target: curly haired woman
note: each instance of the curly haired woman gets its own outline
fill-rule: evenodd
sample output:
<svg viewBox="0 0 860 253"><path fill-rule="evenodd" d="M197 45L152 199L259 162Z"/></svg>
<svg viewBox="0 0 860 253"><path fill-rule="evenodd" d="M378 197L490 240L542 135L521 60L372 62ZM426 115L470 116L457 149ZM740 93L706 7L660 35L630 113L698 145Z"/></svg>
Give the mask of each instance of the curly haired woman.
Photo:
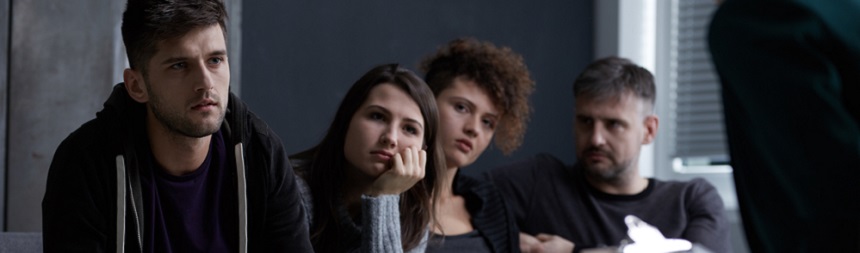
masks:
<svg viewBox="0 0 860 253"><path fill-rule="evenodd" d="M436 53L423 61L421 67L426 73L425 80L435 94L440 116L439 143L444 151L447 169L438 177L441 182L440 194L437 198L433 236L427 252L520 252L518 230L511 211L507 209L503 199L491 182L472 178L459 173L460 168L474 163L493 140L502 153L509 154L521 145L530 113L528 98L535 86L521 57L510 49L471 39L457 39L440 48Z"/></svg>

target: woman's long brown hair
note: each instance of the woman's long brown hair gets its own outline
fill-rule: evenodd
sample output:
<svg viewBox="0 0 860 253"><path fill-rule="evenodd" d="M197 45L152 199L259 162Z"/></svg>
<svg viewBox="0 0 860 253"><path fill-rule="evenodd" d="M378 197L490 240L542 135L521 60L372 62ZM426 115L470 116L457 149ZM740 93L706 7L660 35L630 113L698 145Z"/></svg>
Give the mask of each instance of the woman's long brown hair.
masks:
<svg viewBox="0 0 860 253"><path fill-rule="evenodd" d="M345 172L347 165L343 147L350 121L357 110L365 101L374 87L384 83L393 84L407 93L418 105L422 113L425 124L424 139L428 159L425 168L425 177L400 196L400 209L401 237L403 249L408 250L418 246L423 237L428 225L432 222L435 199L439 190L439 182L438 177L444 169L444 153L436 141L439 124L438 110L433 93L421 78L417 76L411 71L400 67L396 64L379 65L372 69L354 83L341 103L324 139L315 147L292 156L291 158L309 161L307 170L301 173L308 183L313 197L313 218L311 230L311 240L316 252L343 252L349 250L352 245L347 245L343 237L346 230L339 220L338 208L343 204Z"/></svg>

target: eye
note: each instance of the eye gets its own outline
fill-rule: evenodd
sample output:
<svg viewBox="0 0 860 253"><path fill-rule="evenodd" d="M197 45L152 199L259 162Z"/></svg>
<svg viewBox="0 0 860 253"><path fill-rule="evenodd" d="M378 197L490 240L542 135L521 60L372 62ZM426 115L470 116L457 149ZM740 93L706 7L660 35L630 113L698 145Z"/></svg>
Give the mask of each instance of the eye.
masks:
<svg viewBox="0 0 860 253"><path fill-rule="evenodd" d="M590 125L593 124L593 119L586 117L577 117L577 122L580 124L586 125Z"/></svg>
<svg viewBox="0 0 860 253"><path fill-rule="evenodd" d="M181 70L187 68L187 63L183 62L178 62L180 63L176 63L172 65L171 64L169 68L176 70Z"/></svg>
<svg viewBox="0 0 860 253"><path fill-rule="evenodd" d="M482 123L488 128L490 129L494 129L495 127L495 122L494 120L485 118L486 119L482 119Z"/></svg>
<svg viewBox="0 0 860 253"><path fill-rule="evenodd" d="M614 130L623 128L624 126L625 125L621 122L617 120L609 120L607 123L607 127L610 129L614 129Z"/></svg>
<svg viewBox="0 0 860 253"><path fill-rule="evenodd" d="M403 130L412 135L418 135L419 133L419 129L411 125L406 125Z"/></svg>
<svg viewBox="0 0 860 253"><path fill-rule="evenodd" d="M465 113L469 111L469 108L463 104L461 103L457 103L453 105L455 106L454 107L455 111L463 113Z"/></svg>
<svg viewBox="0 0 860 253"><path fill-rule="evenodd" d="M376 112L372 112L369 114L369 118L372 120L379 121L383 121L385 117L384 116L382 113Z"/></svg>
<svg viewBox="0 0 860 253"><path fill-rule="evenodd" d="M212 65L216 65L221 63L225 60L224 59L223 57L212 57L214 58L210 58L208 62Z"/></svg>

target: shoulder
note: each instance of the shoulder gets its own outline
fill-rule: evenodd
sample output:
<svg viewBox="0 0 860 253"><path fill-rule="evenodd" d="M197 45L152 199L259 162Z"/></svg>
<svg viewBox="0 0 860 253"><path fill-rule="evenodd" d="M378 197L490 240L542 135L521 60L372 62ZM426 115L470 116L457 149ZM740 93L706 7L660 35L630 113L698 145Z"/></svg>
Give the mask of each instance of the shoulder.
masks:
<svg viewBox="0 0 860 253"><path fill-rule="evenodd" d="M687 182L687 186L686 188L689 193L689 196L695 198L704 199L708 202L712 203L717 202L722 206L722 201L716 188L716 187L709 182L702 178L695 178Z"/></svg>
<svg viewBox="0 0 860 253"><path fill-rule="evenodd" d="M232 93L230 93L228 109L225 119L228 123L232 132L232 138L238 138L242 141L247 141L249 138L265 142L276 142L277 145L280 145L280 139L270 127L249 108L239 97Z"/></svg>
<svg viewBox="0 0 860 253"><path fill-rule="evenodd" d="M518 246L514 243L519 239L515 236L518 231L515 218L510 207L500 191L491 180L480 180L467 175L458 175L455 185L455 192L464 197L467 210L471 216L471 222L481 233L495 249L505 252Z"/></svg>
<svg viewBox="0 0 860 253"><path fill-rule="evenodd" d="M675 180L669 180L651 179L655 183L655 187L663 189L671 189L677 191L695 191L707 189L715 189L713 185L709 182L702 178L697 177L690 180L685 181Z"/></svg>
<svg viewBox="0 0 860 253"><path fill-rule="evenodd" d="M487 209L504 208L503 198L498 188L492 180L483 180L467 175L461 173L456 176L454 186L454 190L456 194L464 197L470 210L470 213L477 210L471 210L479 207L482 209Z"/></svg>
<svg viewBox="0 0 860 253"><path fill-rule="evenodd" d="M60 163L51 166L60 165L71 165L69 163L73 161L80 161L91 160L101 158L112 158L122 153L122 142L117 138L111 137L117 137L104 119L94 119L85 123L80 127L68 135L58 146L54 154L54 159L53 163Z"/></svg>
<svg viewBox="0 0 860 253"><path fill-rule="evenodd" d="M461 173L457 173L453 187L456 194L466 197L467 201L471 200L476 197L480 199L497 198L501 198L498 194L498 190L492 180L480 179Z"/></svg>
<svg viewBox="0 0 860 253"><path fill-rule="evenodd" d="M264 144L267 149L279 149L283 147L282 139L269 127L267 123L258 117L257 115L250 111L249 110L246 116L246 121L249 132L248 130L245 134L250 134L250 137L255 139L259 141Z"/></svg>
<svg viewBox="0 0 860 253"><path fill-rule="evenodd" d="M688 181L669 181L653 180L655 183L655 191L660 195L668 195L666 194L676 195L689 205L702 205L713 206L716 208L722 208L723 205L722 200L716 188L708 181L702 178L695 178Z"/></svg>
<svg viewBox="0 0 860 253"><path fill-rule="evenodd" d="M119 143L103 133L103 128L98 120L91 120L73 132L59 144L53 156L47 176L45 202L62 203L63 199L68 198L72 195L89 195L88 198L104 200L101 195L110 191L116 183L116 156L122 153L119 145L113 146L112 142Z"/></svg>
<svg viewBox="0 0 860 253"><path fill-rule="evenodd" d="M300 195L303 199L307 206L308 205L312 204L312 195L311 190L309 186L305 180L301 177L296 176L295 179Z"/></svg>
<svg viewBox="0 0 860 253"><path fill-rule="evenodd" d="M281 138L261 119L251 111L247 107L238 97L231 93L228 112L225 116L225 123L228 127L229 142L228 146L231 148L237 144L241 143L243 147L244 156L247 162L258 167L262 167L274 173L276 177L281 177L286 173L288 178L293 174L290 164L287 158Z"/></svg>
<svg viewBox="0 0 860 253"><path fill-rule="evenodd" d="M486 185L489 180L480 180L470 175L460 172L455 175L454 183L454 187L458 189L469 189L473 188L477 186Z"/></svg>
<svg viewBox="0 0 860 253"><path fill-rule="evenodd" d="M289 191L296 188L296 177L289 161L281 138L261 119L247 108L244 103L231 93L227 114L225 116L225 124L228 131L224 138L229 138L227 142L228 150L233 150L236 146L241 145L242 159L244 159L246 175L250 189L259 189L267 192L280 191Z"/></svg>
<svg viewBox="0 0 860 253"><path fill-rule="evenodd" d="M303 182L309 175L311 165L311 161L309 157L308 158L304 152L299 154L293 154L288 157L290 164L293 170L297 177L302 179Z"/></svg>
<svg viewBox="0 0 860 253"><path fill-rule="evenodd" d="M702 178L696 178L692 179L688 181L671 181L666 183L672 185L676 188L683 192L692 197L700 196L708 194L716 194L717 192L716 188L712 184L706 180Z"/></svg>

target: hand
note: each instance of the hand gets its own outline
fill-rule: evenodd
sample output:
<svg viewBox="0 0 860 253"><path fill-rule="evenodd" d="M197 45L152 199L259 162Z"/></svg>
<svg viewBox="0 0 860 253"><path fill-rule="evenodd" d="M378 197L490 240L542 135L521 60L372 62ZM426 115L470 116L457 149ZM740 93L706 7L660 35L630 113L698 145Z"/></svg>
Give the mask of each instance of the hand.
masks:
<svg viewBox="0 0 860 253"><path fill-rule="evenodd" d="M535 237L531 236L531 235L520 232L519 234L520 248L523 253L540 253L544 252L544 248L540 241Z"/></svg>
<svg viewBox="0 0 860 253"><path fill-rule="evenodd" d="M555 252L563 253L567 253L572 252L574 248L574 244L566 239L556 235L551 235L542 233L538 234L536 238L540 241L543 247L545 253L557 253Z"/></svg>
<svg viewBox="0 0 860 253"><path fill-rule="evenodd" d="M373 183L365 194L370 196L389 195L399 195L412 187L416 183L424 177L425 173L426 151L409 147L400 153L393 155L391 168L380 175Z"/></svg>

